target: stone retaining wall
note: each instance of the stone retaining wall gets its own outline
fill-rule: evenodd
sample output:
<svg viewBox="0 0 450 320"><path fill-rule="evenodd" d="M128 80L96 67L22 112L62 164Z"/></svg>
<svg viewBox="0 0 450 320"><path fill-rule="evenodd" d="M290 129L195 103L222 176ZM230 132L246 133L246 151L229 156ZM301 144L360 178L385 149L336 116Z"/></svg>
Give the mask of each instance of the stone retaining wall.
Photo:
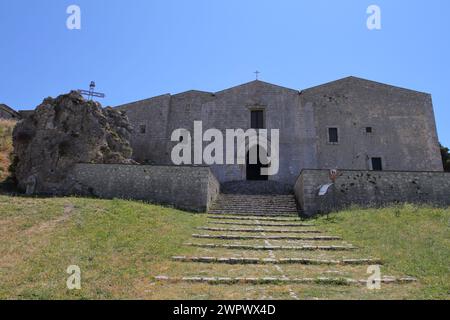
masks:
<svg viewBox="0 0 450 320"><path fill-rule="evenodd" d="M295 194L299 205L304 214L310 216L321 212L324 213L345 208L354 204L364 206L379 206L391 203L401 203L405 202L416 203L427 203L446 206L450 205L450 173L440 172L363 171L341 170L335 183L324 197L318 195L320 186L331 182L328 170L303 170L300 175L295 186Z"/></svg>
<svg viewBox="0 0 450 320"><path fill-rule="evenodd" d="M148 202L172 205L178 208L198 212L206 212L220 191L220 185L208 167L169 166L129 165L111 164L77 164L73 172L75 180L82 185L84 190L88 190L89 195L105 198L117 198L150 201Z"/></svg>

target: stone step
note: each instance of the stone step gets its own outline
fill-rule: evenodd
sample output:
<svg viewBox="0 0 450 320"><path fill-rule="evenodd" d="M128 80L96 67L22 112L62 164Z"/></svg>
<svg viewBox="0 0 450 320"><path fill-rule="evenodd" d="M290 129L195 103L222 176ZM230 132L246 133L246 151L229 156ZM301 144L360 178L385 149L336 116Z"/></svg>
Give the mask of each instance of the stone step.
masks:
<svg viewBox="0 0 450 320"><path fill-rule="evenodd" d="M218 206L213 206L212 209L218 210L222 210L243 209L247 209L251 208L251 209L263 211L272 210L276 210L280 211L285 210L292 211L296 211L296 207L280 205L276 204L270 205L263 205L255 203L246 203L244 204L235 205L231 204Z"/></svg>
<svg viewBox="0 0 450 320"><path fill-rule="evenodd" d="M273 200L279 200L281 199L290 200L294 199L295 201L295 196L292 194L279 194L281 195L273 194L229 194L221 193L219 196L220 199L241 199L243 198L254 199Z"/></svg>
<svg viewBox="0 0 450 320"><path fill-rule="evenodd" d="M293 195L276 195L266 194L262 195L242 194L220 194L219 196L209 211L211 214L232 214L255 215L274 215L278 216L282 214L287 214L298 215L297 204ZM231 184L235 187L245 187L244 189L249 186L240 182L236 184Z"/></svg>
<svg viewBox="0 0 450 320"><path fill-rule="evenodd" d="M314 265L381 265L382 261L379 259L353 259L331 260L318 259L300 258L282 258L278 259L268 258L255 258L245 257L239 258L233 257L229 258L225 257L200 257L192 256L194 257L182 256L174 256L171 260L182 262L207 263L230 264L291 264Z"/></svg>
<svg viewBox="0 0 450 320"><path fill-rule="evenodd" d="M247 214L252 212L270 214L270 213L277 214L297 214L298 216L298 212L296 208L286 208L275 206L268 206L263 208L251 205L247 205L249 206L229 207L211 208L211 211L218 211L234 213L243 214Z"/></svg>
<svg viewBox="0 0 450 320"><path fill-rule="evenodd" d="M262 207L250 204L248 204L244 206L243 205L237 206L227 206L213 207L212 206L211 211L234 211L239 213L258 212L266 213L275 212L284 213L282 212L289 213L296 213L298 212L296 208L288 207L283 207L275 205L273 206L268 206Z"/></svg>
<svg viewBox="0 0 450 320"><path fill-rule="evenodd" d="M228 195L279 195L291 195L293 192L293 186L284 184L279 182L268 180L270 181L238 181L226 182L221 184L221 193Z"/></svg>
<svg viewBox="0 0 450 320"><path fill-rule="evenodd" d="M192 234L192 237L196 238L209 239L232 240L288 240L292 240L315 241L325 241L342 240L342 237L332 236L313 236L309 237L291 236L259 236L224 235L220 235L198 234Z"/></svg>
<svg viewBox="0 0 450 320"><path fill-rule="evenodd" d="M271 227L312 227L315 225L300 223L295 224L283 223L279 224L269 223L249 223L229 222L222 222L218 221L220 222L214 222L214 224L220 225L224 225L233 226L231 225L238 226L252 226Z"/></svg>
<svg viewBox="0 0 450 320"><path fill-rule="evenodd" d="M241 201L246 200L251 203L272 204L276 203L279 204L289 203L292 204L296 204L295 198L291 197L292 198L277 198L279 199L266 197L264 198L252 198L251 196L233 197L235 198L228 197L226 198L219 196L216 203L220 203L225 204L232 203L237 204Z"/></svg>
<svg viewBox="0 0 450 320"><path fill-rule="evenodd" d="M229 204L231 203L221 205L217 205L217 204L213 205L212 209L222 209L243 208L252 208L262 210L273 209L277 209L281 210L283 209L293 211L297 210L296 206L287 205L281 204L267 204L248 202L244 202L246 203L234 204ZM244 199L241 201L245 201Z"/></svg>
<svg viewBox="0 0 450 320"><path fill-rule="evenodd" d="M273 204L285 205L290 204L295 205L298 203L293 199L280 199L276 200L270 199L250 199L243 197L244 198L236 199L228 199L218 198L216 201L217 204L238 205L245 205L248 203L255 203L259 204L270 205L269 206Z"/></svg>
<svg viewBox="0 0 450 320"><path fill-rule="evenodd" d="M245 205L248 203L264 205L268 205L268 206L276 204L277 205L282 205L286 206L291 205L296 205L296 202L293 200L279 200L273 201L275 200L254 199L249 199L245 197L243 197L239 199L224 199L218 198L215 203L217 204L228 205Z"/></svg>
<svg viewBox="0 0 450 320"><path fill-rule="evenodd" d="M294 211L291 212L287 211L279 211L279 212L275 210L261 211L255 210L238 210L240 211L234 210L211 210L207 213L214 215L223 215L246 216L269 217L299 217L299 216L298 212Z"/></svg>
<svg viewBox="0 0 450 320"><path fill-rule="evenodd" d="M287 206L287 204L293 204L291 205L297 204L294 199L290 200L282 199L277 200L257 199L249 199L245 198L237 199L223 199L219 198L216 202L217 204L234 205L245 205L248 203L255 203L265 205L269 205L269 206L273 204L283 205Z"/></svg>
<svg viewBox="0 0 450 320"><path fill-rule="evenodd" d="M232 200L241 199L245 198L251 200L260 200L268 202L279 201L295 201L295 196L293 195L265 195L237 194L225 194L221 193L218 197L219 200Z"/></svg>
<svg viewBox="0 0 450 320"><path fill-rule="evenodd" d="M357 247L351 246L341 246L335 245L321 246L305 245L297 246L293 246L285 245L287 246L265 245L260 246L258 245L230 244L214 244L192 243L186 243L185 246L190 246L204 248L217 248L237 250L283 250L308 251L348 251L357 249Z"/></svg>
<svg viewBox="0 0 450 320"><path fill-rule="evenodd" d="M199 227L195 229L208 231L227 232L232 232L253 233L259 233L263 232L268 233L313 233L318 234L322 232L318 230L299 230L277 229L249 229L243 228L239 229L235 228L226 228L206 227Z"/></svg>
<svg viewBox="0 0 450 320"><path fill-rule="evenodd" d="M290 205L296 205L296 201L287 201L283 200L275 201L260 200L256 199L252 200L244 197L241 199L220 199L216 200L215 204L227 205L232 206L237 206L242 205L244 206L248 204L257 204L261 206L265 206L278 205L288 207L290 207Z"/></svg>
<svg viewBox="0 0 450 320"><path fill-rule="evenodd" d="M295 199L260 199L245 197L233 198L235 199L229 198L221 198L219 197L216 201L217 204L233 204L235 205L249 203L263 204L266 205L277 204L281 205L286 204L291 204L296 205L296 203ZM244 200L248 200L245 202L240 202Z"/></svg>
<svg viewBox="0 0 450 320"><path fill-rule="evenodd" d="M219 206L221 207L215 206L211 207L211 211L233 211L237 213L246 213L253 212L270 213L272 212L277 213L298 213L297 208L288 207L284 207L273 205L275 206L267 206L263 207L255 205L247 204L249 205L241 206Z"/></svg>
<svg viewBox="0 0 450 320"><path fill-rule="evenodd" d="M262 216L262 215L257 216L251 215L233 215L229 214L231 215L215 215L207 217L210 219L229 220L250 220L269 221L276 222L274 221L287 222L297 222L295 221L301 222L301 220L297 217L293 215L266 215Z"/></svg>
<svg viewBox="0 0 450 320"><path fill-rule="evenodd" d="M243 198L251 200L249 201L255 200L260 200L268 202L283 201L294 201L295 203L295 199L294 195L234 195L220 194L218 197L219 200L230 200L243 199Z"/></svg>
<svg viewBox="0 0 450 320"><path fill-rule="evenodd" d="M271 277L256 278L250 277L238 277L234 278L228 277L203 277L199 276L187 277L179 277L158 276L154 277L154 281L162 281L174 283L181 282L197 283L220 284L251 284L255 285L266 284L305 284L328 285L367 285L369 280L365 279L357 280L349 278L330 278L326 277L306 278ZM386 276L382 278L370 280L373 281L378 281L383 284L404 284L416 282L417 279L409 277L398 278Z"/></svg>
<svg viewBox="0 0 450 320"><path fill-rule="evenodd" d="M218 210L213 209L208 211L209 214L217 214L222 215L220 214L237 215L245 215L272 216L280 216L285 215L294 216L298 216L298 212L296 211L290 211L284 210L280 211L274 210L266 210L268 211L250 209L246 210L242 209L232 209L228 210L224 209Z"/></svg>

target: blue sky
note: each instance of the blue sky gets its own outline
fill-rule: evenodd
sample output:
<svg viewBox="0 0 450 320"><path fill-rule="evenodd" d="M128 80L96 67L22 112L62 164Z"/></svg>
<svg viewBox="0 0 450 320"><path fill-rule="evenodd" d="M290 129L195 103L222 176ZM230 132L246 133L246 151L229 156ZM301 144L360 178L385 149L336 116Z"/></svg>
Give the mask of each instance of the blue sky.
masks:
<svg viewBox="0 0 450 320"><path fill-rule="evenodd" d="M0 0L0 101L18 109L32 109L48 96L55 96L73 89L86 88L91 80L96 80L98 90L106 93L107 97L100 102L105 105L116 105L165 93L175 93L191 89L216 91L255 79L254 70L260 70L262 80L291 88L302 89L351 75L431 93L433 97L440 141L450 147L450 18L450 0L340 0L317 0L311 1L289 0L176 0ZM366 8L372 4L379 5L382 13L382 30L369 31L366 26ZM81 30L66 29L67 6L75 4L81 7Z"/></svg>

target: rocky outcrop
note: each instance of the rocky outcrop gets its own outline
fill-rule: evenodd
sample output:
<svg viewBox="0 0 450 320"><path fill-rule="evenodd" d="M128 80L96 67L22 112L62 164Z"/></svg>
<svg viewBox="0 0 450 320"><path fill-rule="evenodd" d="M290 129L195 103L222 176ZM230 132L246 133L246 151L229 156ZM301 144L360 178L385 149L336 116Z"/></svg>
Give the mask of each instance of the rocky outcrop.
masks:
<svg viewBox="0 0 450 320"><path fill-rule="evenodd" d="M60 194L76 193L83 188L72 177L71 170L76 163L94 163L109 164L113 163L130 164L135 163L131 159L132 151L129 142L132 129L126 116L120 112L110 108L103 109L98 102L86 101L77 91L55 98L46 98L42 104L37 107L34 113L16 125L13 135L14 153L15 157L14 174L20 189L30 194Z"/></svg>

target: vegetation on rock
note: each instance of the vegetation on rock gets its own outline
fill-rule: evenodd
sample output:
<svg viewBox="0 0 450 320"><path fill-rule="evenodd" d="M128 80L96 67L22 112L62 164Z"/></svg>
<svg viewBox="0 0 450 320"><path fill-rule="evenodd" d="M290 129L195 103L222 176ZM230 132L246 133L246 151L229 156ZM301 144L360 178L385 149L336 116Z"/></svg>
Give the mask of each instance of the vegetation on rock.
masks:
<svg viewBox="0 0 450 320"><path fill-rule="evenodd" d="M443 162L444 168L445 171L450 172L450 153L449 148L445 147L441 145L440 146L441 154Z"/></svg>
<svg viewBox="0 0 450 320"><path fill-rule="evenodd" d="M0 182L4 181L9 175L9 167L11 163L12 157L13 146L12 145L12 135L13 129L16 124L16 121L0 119Z"/></svg>

